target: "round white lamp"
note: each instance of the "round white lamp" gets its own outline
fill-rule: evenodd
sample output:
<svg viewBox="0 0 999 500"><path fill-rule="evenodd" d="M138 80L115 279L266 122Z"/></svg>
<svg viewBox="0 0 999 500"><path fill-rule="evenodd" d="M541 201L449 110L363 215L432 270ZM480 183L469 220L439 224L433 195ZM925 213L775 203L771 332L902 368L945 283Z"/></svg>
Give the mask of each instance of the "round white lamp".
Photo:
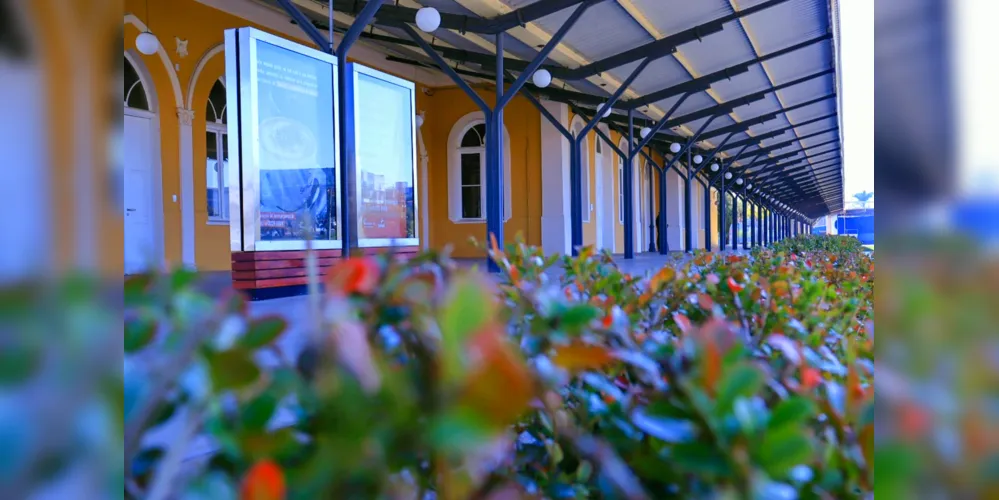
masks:
<svg viewBox="0 0 999 500"><path fill-rule="evenodd" d="M718 164L717 163L713 163L712 165L711 163L710 169L712 172L716 172L719 171L720 168Z"/></svg>
<svg viewBox="0 0 999 500"><path fill-rule="evenodd" d="M701 164L703 161L703 157L700 155L695 155L693 158L693 162L696 164Z"/></svg>
<svg viewBox="0 0 999 500"><path fill-rule="evenodd" d="M672 153L678 153L681 149L681 145L678 143L672 143L669 148Z"/></svg>
<svg viewBox="0 0 999 500"><path fill-rule="evenodd" d="M601 113L601 118L606 118L610 116L612 111L612 107L606 104L610 104L605 102L604 106L604 110L602 114Z"/></svg>
<svg viewBox="0 0 999 500"><path fill-rule="evenodd" d="M436 8L430 7L423 7L418 10L415 16L415 20L418 28L425 32L432 32L439 28L441 21L441 17L439 12Z"/></svg>
<svg viewBox="0 0 999 500"><path fill-rule="evenodd" d="M643 127L640 131L640 135L643 139L647 137L651 132L651 128L647 127Z"/></svg>
<svg viewBox="0 0 999 500"><path fill-rule="evenodd" d="M551 83L552 79L551 73L545 69L538 69L532 76L532 81L534 85L540 88L545 88Z"/></svg>
<svg viewBox="0 0 999 500"><path fill-rule="evenodd" d="M748 184L747 188L751 190L753 189L753 184L749 183L751 184Z"/></svg>
<svg viewBox="0 0 999 500"><path fill-rule="evenodd" d="M742 185L744 181L743 180L742 178L739 178L735 180L737 185Z"/></svg>
<svg viewBox="0 0 999 500"><path fill-rule="evenodd" d="M152 55L156 53L159 47L159 42L156 35L148 31L144 31L137 36L136 41L136 47L139 52L145 55Z"/></svg>
<svg viewBox="0 0 999 500"><path fill-rule="evenodd" d="M726 180L730 180L732 177L733 176L731 172L726 172L724 176L724 177Z"/></svg>

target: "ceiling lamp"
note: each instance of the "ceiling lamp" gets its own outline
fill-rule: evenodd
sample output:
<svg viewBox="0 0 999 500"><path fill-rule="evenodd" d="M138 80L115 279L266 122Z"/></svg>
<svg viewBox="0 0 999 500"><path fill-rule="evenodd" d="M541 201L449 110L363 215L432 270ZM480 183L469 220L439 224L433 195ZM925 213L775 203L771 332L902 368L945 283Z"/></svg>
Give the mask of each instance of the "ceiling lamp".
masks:
<svg viewBox="0 0 999 500"><path fill-rule="evenodd" d="M535 86L539 88L545 88L551 83L552 79L551 73L545 69L538 69L532 76L532 80Z"/></svg>
<svg viewBox="0 0 999 500"><path fill-rule="evenodd" d="M423 7L418 10L415 16L415 20L418 28L423 31L429 33L438 29L441 22L441 17L439 12L436 8L430 7Z"/></svg>
<svg viewBox="0 0 999 500"><path fill-rule="evenodd" d="M609 117L611 115L612 109L609 102L606 102L603 107L603 111L601 114L601 119Z"/></svg>
<svg viewBox="0 0 999 500"><path fill-rule="evenodd" d="M678 143L672 143L669 148L672 153L678 153L681 149L681 145Z"/></svg>
<svg viewBox="0 0 999 500"><path fill-rule="evenodd" d="M726 180L730 180L732 177L733 176L731 172L726 172L724 176L724 177Z"/></svg>
<svg viewBox="0 0 999 500"><path fill-rule="evenodd" d="M138 35L135 42L137 50L144 55L152 55L156 53L159 47L159 42L157 36L147 30Z"/></svg>
<svg viewBox="0 0 999 500"><path fill-rule="evenodd" d="M751 190L753 189L753 184L749 183L751 184L748 184L747 188Z"/></svg>
<svg viewBox="0 0 999 500"><path fill-rule="evenodd" d="M744 181L743 180L742 178L739 178L735 180L737 185L742 185Z"/></svg>
<svg viewBox="0 0 999 500"><path fill-rule="evenodd" d="M651 132L651 128L647 127L643 127L640 131L640 135L642 139L646 138Z"/></svg>
<svg viewBox="0 0 999 500"><path fill-rule="evenodd" d="M693 158L694 165L695 164L701 164L703 161L703 157L700 155L695 155Z"/></svg>
<svg viewBox="0 0 999 500"><path fill-rule="evenodd" d="M712 172L716 172L719 171L720 168L718 164L717 163L713 163L712 165L711 163L710 169Z"/></svg>

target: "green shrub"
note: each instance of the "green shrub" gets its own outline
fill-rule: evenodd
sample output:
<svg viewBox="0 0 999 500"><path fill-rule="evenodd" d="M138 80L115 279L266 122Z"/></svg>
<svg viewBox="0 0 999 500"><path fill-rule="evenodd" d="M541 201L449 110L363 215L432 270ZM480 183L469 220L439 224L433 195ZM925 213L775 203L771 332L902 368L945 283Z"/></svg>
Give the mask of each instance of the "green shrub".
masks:
<svg viewBox="0 0 999 500"><path fill-rule="evenodd" d="M274 346L287 326L281 318L247 319L246 304L236 295L215 303L190 291L185 276L133 279L126 286L128 356L125 389L127 492L132 497L168 490L212 498L269 491L278 498L422 498L427 491L443 499L537 496L549 498L840 497L872 492L873 264L865 253L756 251L750 258L699 253L679 267L665 267L649 276L628 276L609 257L586 250L577 258L543 256L538 249L515 243L489 252L504 270L500 280L489 280L432 252L403 262L389 257L351 259L331 270L326 293L310 304L317 313L295 324L307 345L293 360ZM185 425L166 450L143 447L140 438L160 423L178 414ZM189 443L199 432L211 437L215 451L203 462L178 463ZM550 278L552 267L562 267L561 279Z"/></svg>

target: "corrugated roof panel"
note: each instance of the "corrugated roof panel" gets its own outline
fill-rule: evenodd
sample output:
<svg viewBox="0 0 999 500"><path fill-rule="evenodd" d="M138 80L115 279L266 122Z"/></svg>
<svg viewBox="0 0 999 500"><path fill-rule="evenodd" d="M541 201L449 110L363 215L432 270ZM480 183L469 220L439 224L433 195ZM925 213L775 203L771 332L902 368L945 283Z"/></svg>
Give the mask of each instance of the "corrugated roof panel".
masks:
<svg viewBox="0 0 999 500"><path fill-rule="evenodd" d="M827 100L787 112L788 118L795 123L800 123L804 121L835 113L835 102L832 98Z"/></svg>
<svg viewBox="0 0 999 500"><path fill-rule="evenodd" d="M807 39L827 33L828 27L828 0L792 0L742 18L759 51L765 54ZM745 0L732 0L740 10L761 2Z"/></svg>
<svg viewBox="0 0 999 500"><path fill-rule="evenodd" d="M816 144L820 144L831 141L836 140L838 137L837 132L828 132L822 134L807 138L800 141L802 143L807 146ZM828 126L824 127L821 127L820 130L825 130Z"/></svg>
<svg viewBox="0 0 999 500"><path fill-rule="evenodd" d="M803 136L824 130L828 130L836 126L837 123L834 117L798 126L796 126L796 129L798 136Z"/></svg>
<svg viewBox="0 0 999 500"><path fill-rule="evenodd" d="M724 100L729 100L740 97L747 94L766 89L770 87L770 83L762 69L757 65L750 68L747 72L739 74L727 80L722 80L712 84L712 89Z"/></svg>
<svg viewBox="0 0 999 500"><path fill-rule="evenodd" d="M790 104L804 102L833 92L833 84L832 80L828 75L823 77L815 78L790 86L778 91L783 102ZM780 84L780 80L776 83Z"/></svg>
<svg viewBox="0 0 999 500"><path fill-rule="evenodd" d="M831 68L832 64L829 55L829 42L825 41L767 60L766 65L770 74L776 82L787 81L819 72Z"/></svg>
<svg viewBox="0 0 999 500"><path fill-rule="evenodd" d="M649 64L631 86L640 96L679 84L689 80L688 74L678 62L671 57L663 57ZM622 81L638 66L639 62L637 61L610 71L611 75Z"/></svg>
<svg viewBox="0 0 999 500"><path fill-rule="evenodd" d="M679 51L697 73L701 75L720 70L730 66L756 58L738 22L732 22L724 25L724 29L720 32L703 37L700 41L693 41L679 47Z"/></svg>
<svg viewBox="0 0 999 500"><path fill-rule="evenodd" d="M653 40L651 37L616 2L604 1L590 7L582 16L563 39L563 43L578 52L591 62L615 55ZM540 27L550 34L557 33L574 10L569 8L544 17L534 22Z"/></svg>
<svg viewBox="0 0 999 500"><path fill-rule="evenodd" d="M631 0L635 4L660 32L669 35L716 19L730 13L730 8L725 0Z"/></svg>

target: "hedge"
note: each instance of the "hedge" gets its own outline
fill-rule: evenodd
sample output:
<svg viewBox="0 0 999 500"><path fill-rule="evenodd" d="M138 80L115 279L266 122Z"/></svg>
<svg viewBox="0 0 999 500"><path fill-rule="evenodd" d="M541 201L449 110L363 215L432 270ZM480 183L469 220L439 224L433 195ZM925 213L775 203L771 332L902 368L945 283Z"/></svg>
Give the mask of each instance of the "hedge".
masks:
<svg viewBox="0 0 999 500"><path fill-rule="evenodd" d="M388 257L348 259L330 270L324 294L309 297L314 314L300 322L308 341L293 359L275 346L289 323L280 316L249 318L245 301L237 294L214 300L194 292L190 273L137 277L126 282L125 464L127 497L272 498L827 498L873 494L873 259L863 252L810 234L745 257L698 253L684 263L642 277L623 274L610 257L585 250L576 258L543 255L539 249L517 243L488 251L503 269L498 281L458 266L441 253L429 252L405 261ZM184 424L166 449L143 446L143 436L164 422L178 420ZM196 435L208 435L214 450L206 460L182 460Z"/></svg>

